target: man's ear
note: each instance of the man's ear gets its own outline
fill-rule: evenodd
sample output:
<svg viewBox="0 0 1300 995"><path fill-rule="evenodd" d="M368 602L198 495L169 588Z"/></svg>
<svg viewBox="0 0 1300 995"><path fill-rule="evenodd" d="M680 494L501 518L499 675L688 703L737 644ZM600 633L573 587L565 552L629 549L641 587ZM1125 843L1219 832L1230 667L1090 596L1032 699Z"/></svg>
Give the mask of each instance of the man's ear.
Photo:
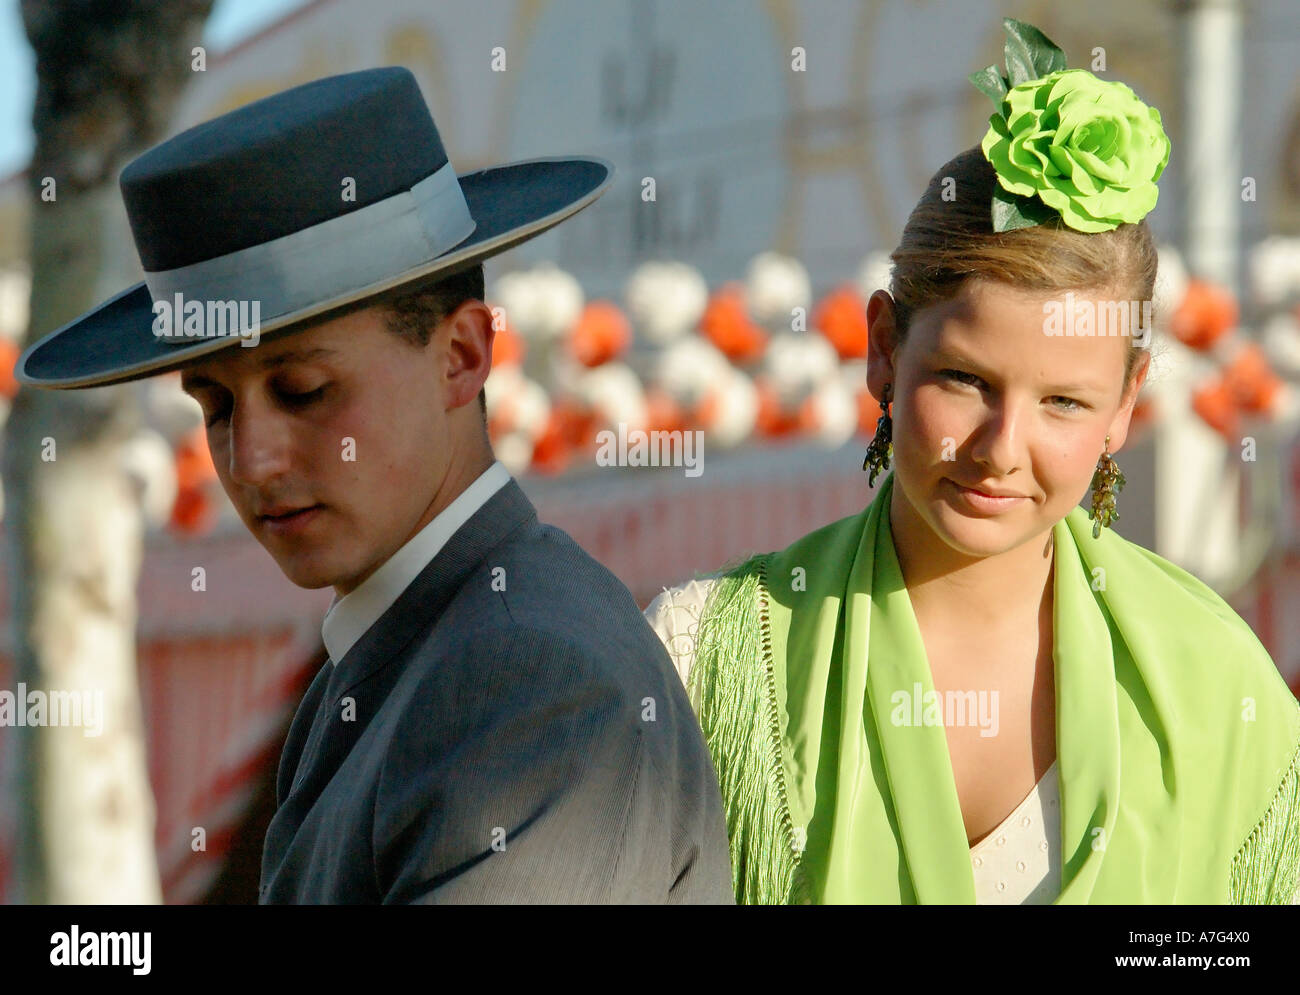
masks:
<svg viewBox="0 0 1300 995"><path fill-rule="evenodd" d="M463 302L444 319L436 333L443 338L443 385L448 410L475 403L491 370L493 344L495 331L490 310L482 300L472 299Z"/></svg>

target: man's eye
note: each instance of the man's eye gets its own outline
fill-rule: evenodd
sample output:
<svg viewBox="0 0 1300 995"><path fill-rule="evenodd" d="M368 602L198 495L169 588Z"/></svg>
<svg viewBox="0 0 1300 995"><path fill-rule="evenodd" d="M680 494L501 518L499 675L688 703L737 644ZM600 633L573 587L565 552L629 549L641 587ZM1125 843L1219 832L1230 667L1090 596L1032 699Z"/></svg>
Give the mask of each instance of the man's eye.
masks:
<svg viewBox="0 0 1300 995"><path fill-rule="evenodd" d="M968 381L980 382L979 378L972 374L957 370L952 369L940 370L940 375L948 377L950 379L956 379L960 382L970 382ZM960 379L962 378L969 378L969 381Z"/></svg>
<svg viewBox="0 0 1300 995"><path fill-rule="evenodd" d="M323 396L326 391L328 383L311 391L303 392L293 392L279 389L277 393L282 402L291 407L298 408L311 404ZM228 415L227 409L223 407L214 411L205 423L207 428L211 428L225 419Z"/></svg>
<svg viewBox="0 0 1300 995"><path fill-rule="evenodd" d="M311 403L323 395L328 385L323 385L309 392L300 392L280 391L280 396L284 401L293 406L302 406Z"/></svg>

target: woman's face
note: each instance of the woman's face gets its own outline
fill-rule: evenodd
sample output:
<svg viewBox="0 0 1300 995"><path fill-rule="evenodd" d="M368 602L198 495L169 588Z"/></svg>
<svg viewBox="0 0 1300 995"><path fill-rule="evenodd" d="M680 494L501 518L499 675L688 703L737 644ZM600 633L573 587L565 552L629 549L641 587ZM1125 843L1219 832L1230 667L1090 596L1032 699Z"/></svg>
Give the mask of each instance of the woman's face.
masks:
<svg viewBox="0 0 1300 995"><path fill-rule="evenodd" d="M870 329L869 384L876 398L891 383L895 484L911 518L924 523L949 548L968 557L984 557L1011 550L1046 532L1078 503L1087 491L1109 433L1111 454L1123 447L1138 389L1145 378L1148 356L1142 358L1128 393L1121 397L1125 360L1133 342L1129 336L1079 337L1049 334L1047 301L1066 302L1065 294L1028 293L1000 283L971 279L956 298L916 313L901 347L891 347L895 329L892 297L880 290L867 305ZM1099 308L1112 298L1101 292L1073 292L1074 306ZM987 502L962 491L962 487L1013 497L1005 502Z"/></svg>

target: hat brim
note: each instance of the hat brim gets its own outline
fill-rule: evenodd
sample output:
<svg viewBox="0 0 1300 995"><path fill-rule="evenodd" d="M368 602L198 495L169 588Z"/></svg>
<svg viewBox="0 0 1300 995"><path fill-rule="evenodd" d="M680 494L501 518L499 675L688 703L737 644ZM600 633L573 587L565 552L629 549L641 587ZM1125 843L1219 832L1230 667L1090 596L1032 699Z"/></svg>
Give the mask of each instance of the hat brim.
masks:
<svg viewBox="0 0 1300 995"><path fill-rule="evenodd" d="M451 250L386 279L260 323L259 339L410 284L465 268L541 234L593 203L612 183L613 165L600 157L552 157L515 162L457 176L476 228L472 234ZM70 389L116 384L177 370L213 353L242 345L238 337L205 339L181 346L153 335L153 301L147 285L141 281L27 348L15 366L15 377L20 383L47 388Z"/></svg>

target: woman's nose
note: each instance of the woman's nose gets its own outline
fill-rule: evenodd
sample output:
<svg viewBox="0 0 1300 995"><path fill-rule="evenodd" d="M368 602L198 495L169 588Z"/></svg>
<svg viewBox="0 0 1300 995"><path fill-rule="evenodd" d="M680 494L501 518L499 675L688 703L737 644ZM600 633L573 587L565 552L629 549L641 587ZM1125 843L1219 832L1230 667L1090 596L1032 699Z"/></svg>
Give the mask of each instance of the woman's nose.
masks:
<svg viewBox="0 0 1300 995"><path fill-rule="evenodd" d="M985 422L981 425L971 449L972 457L985 466L990 477L999 478L1009 475L1023 465L1023 418L1013 402L1003 398L991 409Z"/></svg>

